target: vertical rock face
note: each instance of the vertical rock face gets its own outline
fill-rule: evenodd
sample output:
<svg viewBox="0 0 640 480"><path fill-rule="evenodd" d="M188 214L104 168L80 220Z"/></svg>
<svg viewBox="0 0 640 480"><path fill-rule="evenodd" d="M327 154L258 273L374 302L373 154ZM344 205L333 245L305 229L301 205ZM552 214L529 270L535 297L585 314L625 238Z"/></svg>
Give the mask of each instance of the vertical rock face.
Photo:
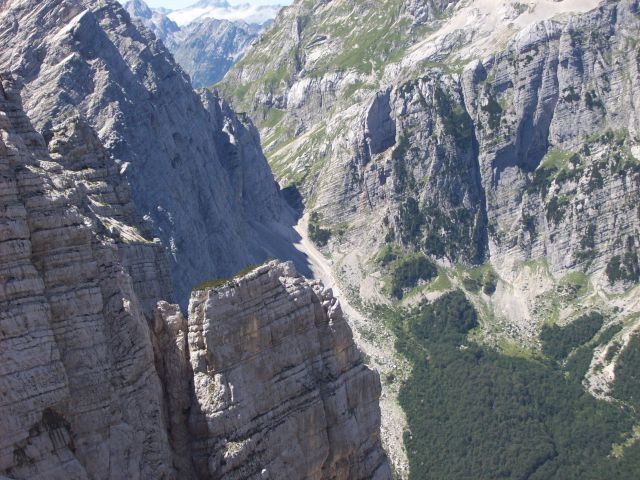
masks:
<svg viewBox="0 0 640 480"><path fill-rule="evenodd" d="M0 14L0 40L4 46L0 56L0 68L12 71L24 80L24 107L35 126L48 141L62 115L81 115L96 132L110 155L117 159L131 185L136 210L145 220L152 235L160 239L170 256L170 268L177 298L186 299L192 286L207 278L229 275L249 264L264 260L270 254L268 246L261 243L257 232L289 219L255 136L247 136L255 144L237 149L237 156L231 164L217 148L221 138L229 135L221 127L237 120L230 108L223 112L231 117L216 117L222 111L208 112L166 49L148 30L138 30L125 10L114 0L87 1L75 0L13 0L5 3ZM241 156L250 148L256 153L250 159ZM259 188L242 188L257 181Z"/></svg>
<svg viewBox="0 0 640 480"><path fill-rule="evenodd" d="M264 478L355 479L390 478L389 467L379 439L380 416L379 411L380 382L378 376L363 364L339 305L330 291L297 276L291 264L270 263L227 286L193 293L189 308L189 345L196 401L191 409L194 464L200 477L231 479Z"/></svg>
<svg viewBox="0 0 640 480"><path fill-rule="evenodd" d="M483 186L487 194L487 210L490 232L491 257L505 270L526 259L547 257L552 271L561 273L574 268L596 273L596 279L605 286L610 281L602 274L613 256L625 254L628 242L639 243L640 221L636 205L640 196L640 157L639 153L640 111L636 92L640 91L640 77L637 50L633 46L640 33L640 19L637 1L609 3L565 23L542 22L525 29L511 41L506 49L485 66L471 65L464 77L465 102L476 125L483 124L489 128L476 129L479 146L479 162Z"/></svg>
<svg viewBox="0 0 640 480"><path fill-rule="evenodd" d="M0 476L21 479L119 479L265 478L389 478L389 469L379 441L379 377L363 365L332 295L291 276L292 268L272 264L229 287L195 295L189 323L169 300L185 301L195 282L227 273L267 255L262 243L277 236L287 213L261 151L257 131L213 92L195 93L161 44L137 30L116 1L18 0L3 2L0 12L0 66L12 72L0 75Z"/></svg>
<svg viewBox="0 0 640 480"><path fill-rule="evenodd" d="M390 479L389 467L380 442L379 377L363 364L338 304L330 292L297 276L291 264L271 263L223 287L193 293L188 323L177 306L155 300L171 295L162 246L146 239L138 227L128 184L91 129L79 117L70 117L53 128L49 144L33 129L19 102L19 85L9 76L2 76L0 86L0 189L2 204L0 226L0 474L19 479L236 478ZM210 94L209 107L228 108ZM225 125L230 134L241 125Z"/></svg>
<svg viewBox="0 0 640 480"><path fill-rule="evenodd" d="M357 27L346 33L336 27L345 16L375 8L366 2L295 3L279 17L269 35L229 72L222 88L236 104L254 112L266 139L274 132L286 132L292 142L280 139L266 144L281 183L295 183L338 233L348 223L354 245L382 238L432 256L446 266L458 262L475 265L489 261L506 279L526 261L546 259L553 275L561 276L576 268L590 275L598 286L609 290L618 277L638 281L635 247L640 243L637 203L640 196L639 77L636 42L640 31L639 2L548 2L541 0L526 5L497 2L494 9L481 2L461 3L411 0L395 11L391 1L374 4L391 12L372 15L379 29L396 32L406 42L396 47L391 38L386 44L393 54L366 49L359 64L345 45L362 44L368 32ZM427 26L434 31L423 38L415 34ZM299 28L296 36L289 31L297 15ZM367 246L364 257L376 252ZM319 87L331 83L330 93ZM467 20L478 14L478 23Z"/></svg>
<svg viewBox="0 0 640 480"><path fill-rule="evenodd" d="M0 157L2 201L0 259L0 366L0 471L14 478L165 478L173 476L171 453L164 422L162 388L154 367L154 356L143 308L149 295L167 293L160 246L146 240L134 225L128 223L133 215L127 183L118 180L117 169L98 145L94 133L76 118L70 118L51 133L52 156L48 154L45 140L33 130L21 107L15 82L3 75L0 91ZM147 292L138 297L136 289Z"/></svg>

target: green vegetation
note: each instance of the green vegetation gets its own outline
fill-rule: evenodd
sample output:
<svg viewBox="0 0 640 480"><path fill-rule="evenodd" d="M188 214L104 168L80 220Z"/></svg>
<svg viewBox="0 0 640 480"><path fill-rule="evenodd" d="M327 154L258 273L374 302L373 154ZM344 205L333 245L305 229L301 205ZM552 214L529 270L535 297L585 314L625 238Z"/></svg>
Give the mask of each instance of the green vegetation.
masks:
<svg viewBox="0 0 640 480"><path fill-rule="evenodd" d="M402 251L394 244L385 244L380 250L376 256L375 261L382 266L386 266L390 264L396 260L402 255Z"/></svg>
<svg viewBox="0 0 640 480"><path fill-rule="evenodd" d="M602 328L604 320L603 316L597 312L593 312L582 316L571 323L563 327L555 325L545 325L541 331L540 338L543 344L543 350L545 354L554 359L559 361L567 357L572 350L583 345L593 338L598 331Z"/></svg>
<svg viewBox="0 0 640 480"><path fill-rule="evenodd" d="M421 253L416 253L399 259L394 262L392 266L391 275L389 286L390 293L400 300L404 294L404 290L416 287L419 281L430 281L438 275L438 271L436 265Z"/></svg>
<svg viewBox="0 0 640 480"><path fill-rule="evenodd" d="M413 198L408 198L400 207L399 215L401 228L400 235L401 240L406 244L413 245L419 245L422 235L421 229L425 222L425 218L421 211L417 200Z"/></svg>
<svg viewBox="0 0 640 480"><path fill-rule="evenodd" d="M611 325L604 330L598 337L597 342L604 345L610 342L616 334L620 332L623 328L623 324L617 323L612 325Z"/></svg>
<svg viewBox="0 0 640 480"><path fill-rule="evenodd" d="M621 353L615 368L615 373L616 379L613 392L614 396L630 403L640 409L640 334L635 334Z"/></svg>
<svg viewBox="0 0 640 480"><path fill-rule="evenodd" d="M453 102L448 94L440 88L435 89L435 101L437 112L441 117L446 132L452 136L458 148L465 149L470 149L474 130L473 123L469 115L463 106Z"/></svg>
<svg viewBox="0 0 640 480"><path fill-rule="evenodd" d="M459 290L445 295L433 303L424 302L410 312L381 306L377 312L396 336L396 348L412 363L412 373L400 390L400 402L407 416L409 428L405 435L412 479L572 479L635 478L640 467L640 450L632 443L619 458L611 457L612 445L625 442L637 419L631 410L613 403L596 400L583 389L580 376L563 372L557 363L504 355L468 341L467 334L478 325L476 311ZM582 352L573 369L586 369L584 359L590 358L590 352Z"/></svg>
<svg viewBox="0 0 640 480"><path fill-rule="evenodd" d="M450 290L453 286L451 281L449 277L445 271L440 271L438 277L429 285L428 290L432 292L442 292Z"/></svg>
<svg viewBox="0 0 640 480"><path fill-rule="evenodd" d="M552 222L557 225L562 221L566 213L566 211L569 206L569 201L567 197L561 196L553 196L548 202L546 206L546 217L548 221Z"/></svg>
<svg viewBox="0 0 640 480"><path fill-rule="evenodd" d="M274 260L273 258L269 258L262 263L248 266L236 273L233 277L227 278L215 279L202 282L194 287L192 291L199 291L217 288L231 283L232 281L244 276L256 269Z"/></svg>
<svg viewBox="0 0 640 480"><path fill-rule="evenodd" d="M635 247L635 241L632 236L627 239L627 250L624 254L613 256L606 266L606 273L611 285L618 281L632 282L636 282L640 281L640 266L637 251Z"/></svg>
<svg viewBox="0 0 640 480"><path fill-rule="evenodd" d="M309 238L315 243L319 246L325 246L328 242L331 237L331 230L320 227L321 221L321 215L317 212L312 212L309 217L308 230Z"/></svg>
<svg viewBox="0 0 640 480"><path fill-rule="evenodd" d="M487 264L476 268L470 269L462 274L462 281L464 288L468 291L475 293L479 292L481 290L488 295L492 295L495 291L497 287L497 283L499 278L489 263Z"/></svg>
<svg viewBox="0 0 640 480"><path fill-rule="evenodd" d="M392 160L395 177L394 189L396 193L403 193L407 190L412 190L416 187L415 179L411 171L407 167L408 160L407 156L410 148L410 142L408 138L402 135L392 153Z"/></svg>
<svg viewBox="0 0 640 480"><path fill-rule="evenodd" d="M532 181L528 188L528 193L539 193L545 198L554 181L561 183L577 178L582 172L580 165L582 161L581 157L576 153L558 149L551 149L543 158L540 164L534 173Z"/></svg>
<svg viewBox="0 0 640 480"><path fill-rule="evenodd" d="M565 87L563 90L563 100L568 103L574 102L578 102L580 100L580 96L578 92L577 93L574 86L568 86L570 87Z"/></svg>
<svg viewBox="0 0 640 480"><path fill-rule="evenodd" d="M596 108L604 109L604 103L599 99L595 90L590 90L585 93L585 102L588 109L592 110Z"/></svg>
<svg viewBox="0 0 640 480"><path fill-rule="evenodd" d="M503 111L502 107L493 94L489 94L487 104L481 107L483 111L487 112L489 116L488 123L491 129L495 130L499 127L502 116Z"/></svg>

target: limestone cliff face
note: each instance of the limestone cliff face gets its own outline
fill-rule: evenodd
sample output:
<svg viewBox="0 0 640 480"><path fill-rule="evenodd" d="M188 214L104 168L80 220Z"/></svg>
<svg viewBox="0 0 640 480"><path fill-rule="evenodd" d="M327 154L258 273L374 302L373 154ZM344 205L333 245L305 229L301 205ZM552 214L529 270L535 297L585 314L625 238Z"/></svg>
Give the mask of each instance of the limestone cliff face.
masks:
<svg viewBox="0 0 640 480"><path fill-rule="evenodd" d="M364 365L338 303L331 292L298 276L291 264L270 263L227 286L193 293L189 307L188 340L195 395L189 423L193 434L192 452L197 473L202 478L244 479L248 478L377 479L390 478L389 467L379 439L380 415L379 409L380 383L378 376Z"/></svg>
<svg viewBox="0 0 640 480"><path fill-rule="evenodd" d="M224 323L229 306L224 301L206 303L186 321L175 301L185 303L195 281L221 276L269 254L269 242L286 228L287 213L259 145L258 133L247 119L238 115L214 92L195 93L162 45L132 24L127 13L115 2L39 1L4 1L0 11L1 67L10 71L0 76L0 476L17 479L146 479L245 478L243 471L283 478L307 474L311 478L390 478L379 438L379 378L362 363L332 295L297 278L287 278L292 268L273 264L237 284L246 304L238 305L237 320L264 318L264 328L247 333L236 322ZM303 324L315 330L294 337L295 353L268 348L281 331L267 327L272 320L286 330ZM223 398L244 403L216 403L216 378L231 386ZM215 357L228 337L244 342L233 345L236 356ZM305 440L297 465L289 465L290 450ZM250 362L257 344L266 348L259 364ZM187 328L208 332L201 342L191 338ZM201 349L213 370L202 370ZM236 291L232 287L207 293L213 296ZM263 384L237 382L237 378L261 379ZM259 289L251 281L269 278ZM233 443L251 440L244 450ZM265 377L264 372L281 373L280 377ZM225 455L234 469L223 466Z"/></svg>
<svg viewBox="0 0 640 480"><path fill-rule="evenodd" d="M617 342L623 346L640 327L637 314L640 285L640 103L639 65L640 7L637 0L610 1L584 0L513 2L507 0L454 2L405 0L308 2L299 0L281 13L270 30L226 76L219 89L234 106L251 113L260 131L267 156L280 184L301 192L306 208L315 212L315 232L322 231L334 270L350 291L373 303L388 302L392 283L404 277L413 258L426 256L437 264L439 276L429 281L416 274L412 284L401 292L406 307L442 294L444 290L463 289L481 315L480 332L473 338L500 349L504 340L540 351L539 332L545 322L570 323L586 311L595 310L607 317L607 325L623 324L621 333L595 353L584 384L596 397L611 394L618 357L603 354ZM382 370L389 357L374 342L367 351ZM361 338L386 335L364 324ZM487 289L472 278L488 279Z"/></svg>
<svg viewBox="0 0 640 480"><path fill-rule="evenodd" d="M69 118L52 132L50 156L44 138L35 132L22 110L15 81L3 75L0 91L0 164L2 169L1 268L0 391L0 472L13 478L173 478L172 456L165 423L161 383L154 369L154 355L145 313L152 295L169 295L166 261L162 247L146 239L131 221L134 215L128 185L119 178L118 169L100 147L92 130L76 118Z"/></svg>
<svg viewBox="0 0 640 480"><path fill-rule="evenodd" d="M18 83L10 76L2 75L0 87L0 153L2 212L0 219L1 318L0 337L0 474L18 479L235 478L389 479L391 473L380 441L379 376L364 365L332 291L298 277L291 264L270 263L222 287L195 292L191 298L188 323L177 306L157 299L171 295L163 246L146 239L137 226L129 185L90 127L77 117L70 117L53 129L48 148L44 138L34 131L20 104Z"/></svg>
<svg viewBox="0 0 640 480"><path fill-rule="evenodd" d="M125 10L114 0L89 1L71 0L13 0L4 4L0 16L0 38L4 47L0 55L0 68L14 72L24 81L24 107L36 128L48 141L62 116L77 114L84 117L131 183L134 204L150 235L159 238L171 258L170 267L176 298L186 299L193 285L207 278L229 275L249 264L264 260L270 254L269 246L259 241L257 231L289 222L288 213L281 203L277 187L262 155L257 153L248 158L241 157L243 151L261 152L255 137L246 136L256 144L238 149L235 160L231 163L217 146L225 136L229 144L236 142L222 129L228 123L238 122L232 110L210 112L205 109L200 98L164 46L148 31L136 27ZM243 188L255 183L259 173L259 188Z"/></svg>
<svg viewBox="0 0 640 480"><path fill-rule="evenodd" d="M495 9L485 11L482 2L459 3L386 1L375 7L362 1L350 6L340 1L311 6L299 1L281 15L263 42L231 71L223 88L237 104L254 112L275 172L284 186L293 182L336 232L348 224L354 243L386 231L386 241L420 250L447 265L492 263L507 279L526 261L545 259L555 276L577 269L587 272L601 288L619 290L606 271L640 244L637 204L640 195L638 169L640 164L637 39L640 34L640 21L637 1L607 2L570 1L553 4L540 0L518 10L498 1ZM373 46L361 50L368 33L357 27L345 34L339 27L342 18L358 14L377 19L371 28L386 32L392 23L402 44L387 43L389 51L379 52ZM628 287L640 278L622 273ZM471 24L463 19L478 16L478 23ZM359 46L350 51L346 39ZM365 255L376 252L367 244ZM248 99L246 89L257 94Z"/></svg>

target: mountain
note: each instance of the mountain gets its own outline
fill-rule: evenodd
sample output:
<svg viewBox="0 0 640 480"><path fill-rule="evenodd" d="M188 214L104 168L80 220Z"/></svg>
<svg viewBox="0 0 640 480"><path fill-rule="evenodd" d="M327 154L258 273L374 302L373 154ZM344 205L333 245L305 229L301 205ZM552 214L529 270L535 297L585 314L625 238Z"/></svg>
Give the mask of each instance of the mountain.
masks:
<svg viewBox="0 0 640 480"><path fill-rule="evenodd" d="M174 33L178 32L180 29L176 23L169 19L165 10L153 9L149 8L147 4L142 0L130 0L123 4L124 8L128 11L131 17L139 20L156 35L156 37L164 42Z"/></svg>
<svg viewBox="0 0 640 480"><path fill-rule="evenodd" d="M169 255L176 298L184 304L193 286L208 278L230 275L251 262L256 263L273 254L264 243L255 241L263 230L282 231L291 220L282 208L278 189L262 154L256 132L215 95L194 92L164 46L147 32L138 30L121 7L107 17L100 16L114 7L81 13L84 7L72 2L73 19L65 23L66 29L56 24L61 14L47 15L69 6L64 2L45 2L41 7L27 13L18 2L5 11L2 33L7 46L0 58L2 68L20 76L30 94L24 98L25 111L39 131L48 139L60 118L73 112L83 115L120 166L121 171L131 183L135 204L151 235L159 239ZM20 28L15 32L11 26L11 14L21 17ZM14 55L24 45L30 47L24 55Z"/></svg>
<svg viewBox="0 0 640 480"><path fill-rule="evenodd" d="M210 86L220 81L231 67L235 63L243 56L245 52L259 36L263 29L258 24L248 24L242 21L234 21L220 20L211 18L193 22L182 28L167 40L168 47L172 52L177 62L190 75L193 86L198 87Z"/></svg>
<svg viewBox="0 0 640 480"><path fill-rule="evenodd" d="M0 177L0 365L0 476L4 478L91 479L152 478L290 478L294 473L311 478L390 478L389 464L380 443L379 376L365 365L332 291L300 277L292 263L271 262L245 269L268 256L292 257L292 218L262 154L257 133L246 116L238 115L215 92L193 92L187 78L163 45L147 29L139 29L116 1L52 0L11 0L0 10L0 37L5 48L0 52ZM190 307L188 315L173 301ZM304 268L304 259L293 257Z"/></svg>
<svg viewBox="0 0 640 480"><path fill-rule="evenodd" d="M234 5L229 4L226 0L201 0L191 6L181 9L171 11L168 15L169 18L180 26L188 25L191 22L208 18L213 18L221 20L238 21L243 21L247 23L263 24L275 18L282 6L277 4L271 5L257 5L249 3Z"/></svg>
<svg viewBox="0 0 640 480"><path fill-rule="evenodd" d="M436 347L451 363L460 359L445 341L435 343L420 325L423 317L412 308L431 308L443 315L438 298L460 290L478 316L477 325L456 344L490 360L484 373L498 379L497 365L508 365L514 355L527 358L518 371L547 378L561 372L550 391L568 378L574 361L581 364L572 386L618 405L630 401L628 383L640 365L626 366L629 358L637 358L640 226L637 205L640 195L640 124L638 42L640 23L638 1L602 2L583 0L552 2L391 0L376 2L334 0L330 2L297 1L278 16L274 24L229 72L218 89L237 109L248 112L258 126L267 157L281 187L299 191L309 218L309 235L326 254L343 287L378 319L359 325L360 344L388 381L383 388L407 414L407 424L386 421L397 406L383 413L383 427L404 440L406 459L399 452L395 464L417 478L493 478L541 468L540 478L567 478L579 471L557 459L582 455L569 445L560 455L561 435L534 406L525 413L540 422L542 444L555 444L557 456L547 450L509 455L510 442L498 442L485 453L468 454L453 431L480 418L493 419L490 406L483 410L460 393L445 396L452 388L447 376L430 375ZM616 443L631 431L627 418L602 445ZM440 430L428 421L431 407L452 421ZM556 336L571 347L554 358L547 340ZM433 463L436 450L446 453L435 462L452 470L422 470ZM436 409L456 401L468 415ZM464 440L481 446L483 426ZM472 466L484 461L497 467L478 473ZM589 475L615 468L603 460ZM438 365L468 379L467 374L442 361ZM541 373L535 366L537 360L554 365ZM517 384L499 387L488 379L488 388L519 389ZM506 421L494 430L506 432L515 424ZM482 374L466 394L481 389ZM544 395L532 395L526 402L544 402ZM498 470L506 462L510 462L511 474ZM603 447L596 458L605 459L610 452ZM566 338L583 329L587 337ZM426 367L419 348L429 351ZM636 447L626 460L638 460Z"/></svg>
<svg viewBox="0 0 640 480"><path fill-rule="evenodd" d="M221 80L232 65L239 60L247 49L258 37L270 20L262 26L257 23L248 23L243 20L226 20L223 13L220 18L203 15L184 25L178 26L166 13L151 9L141 0L131 0L123 5L133 18L138 19L160 39L174 55L177 62L189 75L194 87L204 87L212 85Z"/></svg>

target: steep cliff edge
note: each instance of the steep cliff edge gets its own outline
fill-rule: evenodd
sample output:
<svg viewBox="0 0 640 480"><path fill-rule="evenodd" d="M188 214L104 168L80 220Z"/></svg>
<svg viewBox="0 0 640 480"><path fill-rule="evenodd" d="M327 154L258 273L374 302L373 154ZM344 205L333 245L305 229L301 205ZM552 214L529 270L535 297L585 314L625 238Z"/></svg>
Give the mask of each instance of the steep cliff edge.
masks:
<svg viewBox="0 0 640 480"><path fill-rule="evenodd" d="M160 42L138 31L116 1L17 1L1 2L0 35L5 46L0 56L0 92L0 476L18 479L246 478L243 472L280 479L299 469L311 478L390 478L389 469L379 438L379 378L363 364L331 294L292 275L291 267L272 264L238 281L238 296L233 287L209 291L212 297L223 291L244 300L234 320L264 319L263 327L247 337L235 322L226 323L229 304L209 301L187 323L178 307L162 300L187 302L194 283L207 278L225 276L276 251L287 257L289 216L261 150L256 129L213 92L195 93ZM299 325L309 326L308 336L299 331L287 346L298 349L299 372L272 341ZM236 335L235 356L217 358L227 335ZM209 381L200 356L192 363L188 353L200 352L217 372ZM200 342L188 343L187 326L207 332ZM306 439L297 464L290 465L291 448ZM250 362L256 344L266 347L259 364ZM237 378L261 379L260 391ZM224 378L230 390L215 390L218 378ZM262 377L258 370L273 372L274 378ZM300 460L307 456L316 459L308 464Z"/></svg>
<svg viewBox="0 0 640 480"><path fill-rule="evenodd" d="M462 2L404 0L311 2L300 0L281 12L275 23L217 87L235 107L253 116L275 175L282 186L300 193L309 212L309 236L328 257L343 290L371 314L369 322L356 325L365 350L386 379L383 395L394 396L411 375L390 349L377 348L393 335L374 307L381 304L397 309L399 318L408 316L412 308L461 289L478 312L479 323L469 334L469 340L511 356L520 355L549 360L541 332L570 332L592 315L603 315L598 332L588 345L574 346L567 362L585 362L579 381L594 396L616 402L618 372L624 371L624 351L633 356L639 330L640 252L640 139L639 70L640 8L637 0L612 1L580 0L515 2L508 0L473 0ZM423 419L431 404L413 418Z"/></svg>
<svg viewBox="0 0 640 480"><path fill-rule="evenodd" d="M0 473L12 478L73 479L172 478L284 478L390 479L389 466L380 442L379 377L364 364L332 292L299 277L291 264L270 263L218 287L193 292L188 323L178 308L163 301L152 307L152 298L170 294L162 245L146 240L136 226L129 186L90 128L75 116L56 127L48 147L21 109L16 81L4 74L0 88L0 164L2 171L1 261L0 392Z"/></svg>
<svg viewBox="0 0 640 480"><path fill-rule="evenodd" d="M272 167L282 185L301 190L308 208L315 210L315 237L332 253L342 277L365 299L378 302L391 295L399 297L436 276L424 274L405 285L395 285L394 268L416 252L435 261L444 275L461 281L470 269L482 266L506 289L478 299L506 323L516 326L509 336L527 344L550 313L539 305L550 291L537 283L534 265L537 261L551 286L577 278L599 296L623 293L640 281L637 264L640 227L637 206L640 193L639 81L637 46L640 30L638 1L598 2L583 0L556 2L541 0L525 4L480 1L445 3L389 0L382 2L296 2L281 13L274 25L220 85L235 105L254 114ZM371 27L344 28L356 15L371 20ZM576 312L570 308L557 317L570 322Z"/></svg>
<svg viewBox="0 0 640 480"><path fill-rule="evenodd" d="M15 82L3 75L0 91L0 157L2 164L2 269L0 349L1 364L0 471L14 478L167 478L173 476L172 455L164 422L162 388L154 367L154 356L142 300L158 294L169 295L164 252L160 246L146 239L132 223L129 185L118 180L118 169L99 146L94 133L77 118L70 118L53 132L51 157L43 137L35 132L22 111Z"/></svg>
<svg viewBox="0 0 640 480"><path fill-rule="evenodd" d="M337 300L317 282L310 282L297 275L292 264L272 262L224 286L193 292L189 307L188 340L195 395L189 423L193 436L192 451L196 470L201 478L244 479L248 478L383 479L390 478L389 466L380 442L379 377L363 364Z"/></svg>
<svg viewBox="0 0 640 480"><path fill-rule="evenodd" d="M89 1L71 0L13 0L5 3L0 14L0 39L5 47L0 54L0 68L20 76L24 84L24 106L36 129L48 140L61 117L78 113L92 127L131 183L134 204L151 236L159 238L171 258L170 266L176 297L185 300L193 286L206 278L231 275L248 264L262 261L273 253L257 232L264 230L284 231L291 221L255 136L246 135L253 145L241 145L236 140L237 130L247 128L230 109L223 110L226 117L207 110L165 47L146 30L138 30L125 10L114 0ZM251 158L243 158L243 151L253 151ZM229 123L235 124L235 133L226 128ZM222 142L227 150L219 150Z"/></svg>

